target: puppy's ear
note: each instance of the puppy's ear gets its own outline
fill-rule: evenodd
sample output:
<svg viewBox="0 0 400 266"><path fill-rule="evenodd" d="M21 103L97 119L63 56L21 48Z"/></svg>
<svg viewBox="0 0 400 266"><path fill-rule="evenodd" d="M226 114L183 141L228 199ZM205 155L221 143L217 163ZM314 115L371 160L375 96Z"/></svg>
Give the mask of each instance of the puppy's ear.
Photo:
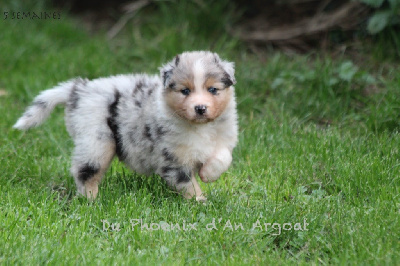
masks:
<svg viewBox="0 0 400 266"><path fill-rule="evenodd" d="M163 87L166 88L168 86L170 79L171 78L174 67L172 65L168 64L165 64L160 70L162 80L163 84Z"/></svg>
<svg viewBox="0 0 400 266"><path fill-rule="evenodd" d="M223 78L222 80L224 84L228 87L232 86L232 85L236 84L236 80L234 74L235 72L234 67L234 63L223 60L217 55L219 54L214 53L214 59L216 63L220 65L225 72L226 74Z"/></svg>
<svg viewBox="0 0 400 266"><path fill-rule="evenodd" d="M177 67L180 61L180 56L178 55L176 55L173 61L174 61L176 67Z"/></svg>
<svg viewBox="0 0 400 266"><path fill-rule="evenodd" d="M174 59L160 68L160 71L163 83L164 88L168 86L171 77L174 69L178 66L180 59L179 55L176 55Z"/></svg>

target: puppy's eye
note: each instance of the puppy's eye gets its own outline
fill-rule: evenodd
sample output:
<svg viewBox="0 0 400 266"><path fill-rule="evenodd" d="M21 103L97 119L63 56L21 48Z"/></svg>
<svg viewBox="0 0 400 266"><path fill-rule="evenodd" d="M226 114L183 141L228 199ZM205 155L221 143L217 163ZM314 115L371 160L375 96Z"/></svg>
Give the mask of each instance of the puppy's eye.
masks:
<svg viewBox="0 0 400 266"><path fill-rule="evenodd" d="M190 94L190 90L187 88L183 89L182 88L181 93L186 96Z"/></svg>
<svg viewBox="0 0 400 266"><path fill-rule="evenodd" d="M209 92L214 95L216 95L218 90L218 89L214 87L210 87L209 89L208 87L208 92Z"/></svg>

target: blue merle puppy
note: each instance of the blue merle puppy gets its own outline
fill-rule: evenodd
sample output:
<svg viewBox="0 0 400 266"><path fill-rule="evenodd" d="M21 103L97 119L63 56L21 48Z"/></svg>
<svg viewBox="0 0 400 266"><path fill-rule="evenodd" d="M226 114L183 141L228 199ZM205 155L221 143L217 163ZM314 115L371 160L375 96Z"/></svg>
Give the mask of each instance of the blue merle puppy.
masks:
<svg viewBox="0 0 400 266"><path fill-rule="evenodd" d="M160 68L161 76L140 74L120 75L92 80L78 78L62 83L51 89L44 91L34 99L32 104L14 126L14 128L25 130L40 124L47 118L57 104L66 104L65 114L66 126L75 144L72 160L71 172L74 177L79 193L93 199L98 193L98 185L115 155L129 167L141 174L157 173L174 189L178 191L186 198L196 197L197 200L206 200L196 179L196 173L204 183L217 180L221 174L227 170L232 160L232 151L237 143L238 128L234 87L235 81L233 63L222 60L216 53L205 51L182 53Z"/></svg>

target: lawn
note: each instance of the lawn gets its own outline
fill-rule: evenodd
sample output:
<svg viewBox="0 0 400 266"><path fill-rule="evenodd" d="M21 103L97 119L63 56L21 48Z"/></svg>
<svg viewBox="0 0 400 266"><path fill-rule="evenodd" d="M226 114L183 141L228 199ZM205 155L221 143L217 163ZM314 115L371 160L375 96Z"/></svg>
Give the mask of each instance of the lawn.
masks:
<svg viewBox="0 0 400 266"><path fill-rule="evenodd" d="M188 1L179 5L167 2L140 11L114 39L108 40L104 31L92 33L85 30L80 19L61 10L60 19L2 19L0 23L0 242L0 264L198 264L397 264L400 260L400 134L400 92L399 57L384 37L369 40L356 47L357 56L317 51L304 55L287 55L277 51L255 55L244 44L228 35L224 29L237 18L224 0L209 8ZM74 180L69 172L72 143L64 127L63 108L58 107L45 124L27 132L14 131L11 127L39 91L76 76L92 78L120 73L139 72L157 73L160 65L183 50L211 50L236 63L236 90L240 122L239 143L233 154L233 166L214 184L201 184L209 199L206 204L185 200L171 191L158 176L146 177L133 173L116 159L101 184L99 197L93 203L76 196ZM5 1L0 11L48 10L41 4L22 5L22 1Z"/></svg>

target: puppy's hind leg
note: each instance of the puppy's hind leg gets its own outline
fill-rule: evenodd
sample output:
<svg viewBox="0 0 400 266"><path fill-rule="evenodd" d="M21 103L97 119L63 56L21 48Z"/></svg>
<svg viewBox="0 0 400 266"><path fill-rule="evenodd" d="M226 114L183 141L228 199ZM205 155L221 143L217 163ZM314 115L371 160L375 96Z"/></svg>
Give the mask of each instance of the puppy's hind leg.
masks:
<svg viewBox="0 0 400 266"><path fill-rule="evenodd" d="M83 195L90 199L95 199L98 193L98 186L104 174L108 168L115 154L115 146L114 142L108 141L100 141L98 140L91 143L84 143L83 141L76 143L72 161L71 171L77 185L78 193Z"/></svg>

